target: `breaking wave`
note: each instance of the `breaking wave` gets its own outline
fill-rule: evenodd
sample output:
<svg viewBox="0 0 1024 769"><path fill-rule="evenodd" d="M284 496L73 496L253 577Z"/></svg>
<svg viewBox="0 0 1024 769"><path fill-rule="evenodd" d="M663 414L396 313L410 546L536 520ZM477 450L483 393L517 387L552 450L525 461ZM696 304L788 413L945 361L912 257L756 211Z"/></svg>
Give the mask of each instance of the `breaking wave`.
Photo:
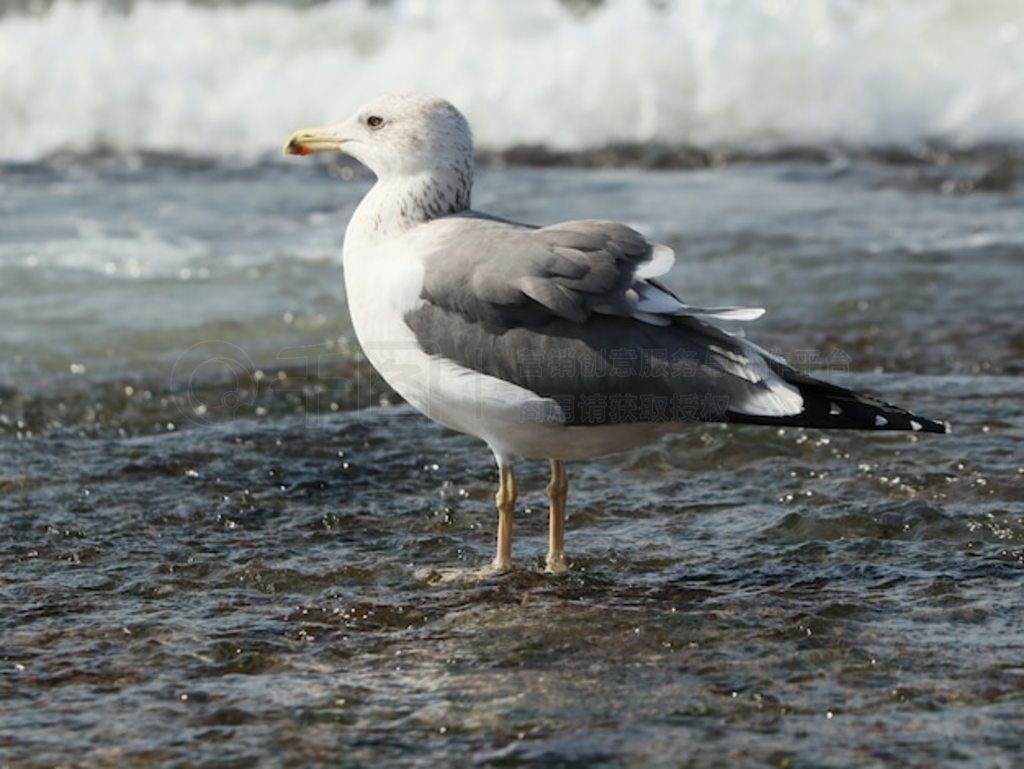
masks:
<svg viewBox="0 0 1024 769"><path fill-rule="evenodd" d="M547 0L507 3L464 0L365 2L358 0L281 4L146 2L107 4L62 0L0 16L0 157L28 161L62 151L156 151L182 154L254 157L274 152L291 129L342 118L368 97L387 91L423 91L448 97L470 115L480 146L493 151L530 143L562 151L593 149L617 142L648 142L767 151L796 145L909 146L932 141L959 147L1024 141L1024 5L1014 0L821 0L729 0L566 2Z"/></svg>

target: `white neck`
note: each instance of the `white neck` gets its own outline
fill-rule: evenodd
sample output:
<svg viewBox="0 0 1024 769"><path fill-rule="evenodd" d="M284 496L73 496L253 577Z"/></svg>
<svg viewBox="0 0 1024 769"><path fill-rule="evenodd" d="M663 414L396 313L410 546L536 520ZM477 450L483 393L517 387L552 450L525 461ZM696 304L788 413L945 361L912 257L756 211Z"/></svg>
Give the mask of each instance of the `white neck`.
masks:
<svg viewBox="0 0 1024 769"><path fill-rule="evenodd" d="M403 233L415 226L430 220L464 211L469 208L472 182L472 167L460 164L441 169L409 175L389 175L379 179L358 205L347 228L345 244L346 250L356 243L362 246L372 246Z"/></svg>

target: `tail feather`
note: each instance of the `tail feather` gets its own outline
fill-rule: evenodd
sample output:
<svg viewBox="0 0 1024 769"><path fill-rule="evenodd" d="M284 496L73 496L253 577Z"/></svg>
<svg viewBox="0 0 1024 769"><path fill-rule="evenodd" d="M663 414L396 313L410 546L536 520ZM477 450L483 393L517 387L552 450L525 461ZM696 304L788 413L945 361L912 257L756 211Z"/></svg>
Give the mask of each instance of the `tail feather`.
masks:
<svg viewBox="0 0 1024 769"><path fill-rule="evenodd" d="M729 412L729 421L741 423L835 429L889 430L940 433L950 433L949 422L933 420L918 416L904 409L884 402L872 396L860 393L816 379L788 367L779 367L777 373L798 390L804 401L803 409L800 413L788 416L761 416Z"/></svg>

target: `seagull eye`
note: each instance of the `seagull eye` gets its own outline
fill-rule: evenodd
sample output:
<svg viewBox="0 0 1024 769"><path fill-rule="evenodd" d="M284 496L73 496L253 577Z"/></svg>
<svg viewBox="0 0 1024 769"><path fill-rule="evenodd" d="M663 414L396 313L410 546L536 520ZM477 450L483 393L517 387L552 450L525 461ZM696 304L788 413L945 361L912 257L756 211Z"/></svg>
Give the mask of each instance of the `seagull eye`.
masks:
<svg viewBox="0 0 1024 769"><path fill-rule="evenodd" d="M366 121L368 126L375 129L381 127L384 123L383 118L377 115L370 115Z"/></svg>

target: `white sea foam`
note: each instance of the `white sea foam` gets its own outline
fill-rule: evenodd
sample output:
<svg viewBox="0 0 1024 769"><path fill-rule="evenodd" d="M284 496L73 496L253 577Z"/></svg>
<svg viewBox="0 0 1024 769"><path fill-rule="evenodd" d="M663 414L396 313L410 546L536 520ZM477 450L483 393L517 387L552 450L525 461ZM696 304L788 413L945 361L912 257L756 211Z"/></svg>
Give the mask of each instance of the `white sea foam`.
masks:
<svg viewBox="0 0 1024 769"><path fill-rule="evenodd" d="M522 142L566 149L598 146L614 141L661 141L766 148L794 144L908 144L930 139L959 144L1024 141L1024 4L1018 0L695 0L659 3L648 0L611 0L581 16L556 1L398 0L384 4L337 0L305 8L275 5L189 5L182 2L137 2L129 14L104 11L102 4L61 0L40 15L0 17L0 158L33 159L61 149L87 151L99 147L250 156L272 151L297 126L343 118L358 104L379 92L416 90L447 96L469 114L482 147L499 148Z"/></svg>

